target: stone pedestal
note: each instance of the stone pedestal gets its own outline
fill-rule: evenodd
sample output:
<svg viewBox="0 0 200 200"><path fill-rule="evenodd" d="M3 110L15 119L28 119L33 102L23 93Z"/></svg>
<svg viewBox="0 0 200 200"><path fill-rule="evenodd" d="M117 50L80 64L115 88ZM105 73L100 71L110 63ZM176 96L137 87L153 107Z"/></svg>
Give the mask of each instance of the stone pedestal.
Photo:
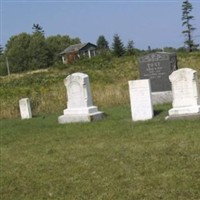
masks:
<svg viewBox="0 0 200 200"><path fill-rule="evenodd" d="M79 109L66 109L63 111L64 115L60 116L58 119L59 123L63 124L63 123L80 122L89 122L99 120L101 120L103 116L103 113L99 111L98 110L96 106L91 106L91 107Z"/></svg>
<svg viewBox="0 0 200 200"><path fill-rule="evenodd" d="M90 87L89 79L88 75L81 73L75 73L70 75L66 78L64 82L67 90L67 94L68 98L67 107L68 108L63 111L63 115L58 117L58 122L62 124L64 123L81 122L88 122L93 121L100 120L103 118L103 114L100 110L99 112L97 107L93 105Z"/></svg>
<svg viewBox="0 0 200 200"><path fill-rule="evenodd" d="M151 93L152 99L152 104L154 105L168 103L172 103L172 91L164 91L162 92L153 92Z"/></svg>

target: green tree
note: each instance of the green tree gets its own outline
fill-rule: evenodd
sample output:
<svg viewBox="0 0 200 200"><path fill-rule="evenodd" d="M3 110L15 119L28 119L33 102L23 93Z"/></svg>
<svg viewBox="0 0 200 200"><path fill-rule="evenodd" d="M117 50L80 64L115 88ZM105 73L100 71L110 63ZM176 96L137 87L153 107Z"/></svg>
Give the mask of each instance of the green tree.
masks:
<svg viewBox="0 0 200 200"><path fill-rule="evenodd" d="M44 35L44 31L42 27L38 24L33 24L32 31L33 29L33 34L38 33L40 33Z"/></svg>
<svg viewBox="0 0 200 200"><path fill-rule="evenodd" d="M3 48L1 44L0 47L0 76L6 75L7 73L6 63L5 56L3 52Z"/></svg>
<svg viewBox="0 0 200 200"><path fill-rule="evenodd" d="M100 51L103 50L108 50L109 48L109 44L108 46L109 43L108 42L103 35L100 35L97 40L96 45L97 43L97 47Z"/></svg>
<svg viewBox="0 0 200 200"><path fill-rule="evenodd" d="M185 42L184 42L187 47L189 52L193 51L193 50L197 49L198 45L195 44L192 37L192 33L196 28L195 29L191 23L191 20L195 19L193 18L195 17L191 15L191 11L192 13L193 8L192 4L187 0L185 0L184 2L183 0L182 9L182 26L186 27L184 28L186 29L181 32L184 34L184 35L186 39L185 38Z"/></svg>
<svg viewBox="0 0 200 200"><path fill-rule="evenodd" d="M9 61L10 71L13 72L20 72L28 70L44 68L49 67L50 63L52 62L45 39L44 35L38 32L35 32L35 33L31 35L26 33L22 33L18 35L14 36L12 36L6 45L5 55L8 59Z"/></svg>
<svg viewBox="0 0 200 200"><path fill-rule="evenodd" d="M126 50L127 52L126 51L127 55L134 55L135 53L134 47L134 43L133 40L129 40L127 46Z"/></svg>
<svg viewBox="0 0 200 200"><path fill-rule="evenodd" d="M54 36L50 36L46 38L46 43L47 43L50 55L50 56L52 59L53 64L57 63L55 62L60 62L62 61L60 55L59 57L59 53L69 46L69 45L76 44L80 43L81 42L79 38L71 38L67 35L64 36L58 35Z"/></svg>
<svg viewBox="0 0 200 200"><path fill-rule="evenodd" d="M21 33L21 34L14 36L12 36L9 40L6 45L5 52L5 57L7 57L9 61L10 69L11 72L18 72L23 71L28 69L30 60L31 59L29 53L28 49L31 41L31 35L26 33Z"/></svg>
<svg viewBox="0 0 200 200"><path fill-rule="evenodd" d="M30 60L29 65L29 69L38 69L45 68L49 67L52 63L52 58L51 58L47 43L46 42L44 35L38 32L35 32L31 37L31 41L30 41L28 49Z"/></svg>
<svg viewBox="0 0 200 200"><path fill-rule="evenodd" d="M0 55L4 54L3 53L3 48L1 44L0 46Z"/></svg>
<svg viewBox="0 0 200 200"><path fill-rule="evenodd" d="M115 34L113 38L112 48L113 50L113 54L118 57L123 56L125 53L125 49L123 43L120 38L118 34Z"/></svg>

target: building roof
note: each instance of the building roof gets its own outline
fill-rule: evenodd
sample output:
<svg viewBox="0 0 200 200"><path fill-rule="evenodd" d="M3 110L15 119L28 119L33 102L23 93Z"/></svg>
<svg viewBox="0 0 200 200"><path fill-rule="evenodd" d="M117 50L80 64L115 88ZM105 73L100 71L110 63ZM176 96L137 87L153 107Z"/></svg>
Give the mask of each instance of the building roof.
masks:
<svg viewBox="0 0 200 200"><path fill-rule="evenodd" d="M67 54L72 52L76 52L80 50L86 46L86 45L90 44L94 46L97 46L90 43L80 43L78 44L71 45L64 50L59 54L63 55L61 54Z"/></svg>

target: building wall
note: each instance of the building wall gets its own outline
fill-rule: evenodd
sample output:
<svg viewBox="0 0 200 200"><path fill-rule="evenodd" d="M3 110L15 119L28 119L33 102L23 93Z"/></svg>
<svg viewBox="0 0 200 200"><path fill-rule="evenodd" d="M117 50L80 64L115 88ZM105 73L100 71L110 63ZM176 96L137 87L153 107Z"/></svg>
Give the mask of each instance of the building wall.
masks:
<svg viewBox="0 0 200 200"><path fill-rule="evenodd" d="M64 64L68 64L73 62L77 59L81 58L82 57L86 57L90 58L97 55L97 53L96 46L89 43L87 45L77 52L78 51L74 52L73 52L66 54L63 55L62 58Z"/></svg>

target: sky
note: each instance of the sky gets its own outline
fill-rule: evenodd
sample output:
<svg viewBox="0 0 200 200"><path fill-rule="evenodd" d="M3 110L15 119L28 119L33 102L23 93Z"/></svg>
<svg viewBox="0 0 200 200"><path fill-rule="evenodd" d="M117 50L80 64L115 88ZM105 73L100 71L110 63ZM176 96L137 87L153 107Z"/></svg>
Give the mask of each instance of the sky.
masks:
<svg viewBox="0 0 200 200"><path fill-rule="evenodd" d="M11 36L17 35L23 32L32 33L32 28L33 24L38 24L43 27L46 37L59 34L62 35L68 35L73 38L77 37L81 38L81 42L90 42L95 44L100 35L104 35L110 46L112 45L114 35L118 34L126 47L129 40L133 40L136 48L143 49L147 49L149 45L152 48L156 48L173 47L177 48L183 46L184 40L182 22L182 4L183 0L109 0L33 0L0 0L0 44L4 46L7 43ZM194 39L196 43L200 43L200 0L189 0L193 6L192 14L194 17L192 24L196 29L193 34Z"/></svg>

